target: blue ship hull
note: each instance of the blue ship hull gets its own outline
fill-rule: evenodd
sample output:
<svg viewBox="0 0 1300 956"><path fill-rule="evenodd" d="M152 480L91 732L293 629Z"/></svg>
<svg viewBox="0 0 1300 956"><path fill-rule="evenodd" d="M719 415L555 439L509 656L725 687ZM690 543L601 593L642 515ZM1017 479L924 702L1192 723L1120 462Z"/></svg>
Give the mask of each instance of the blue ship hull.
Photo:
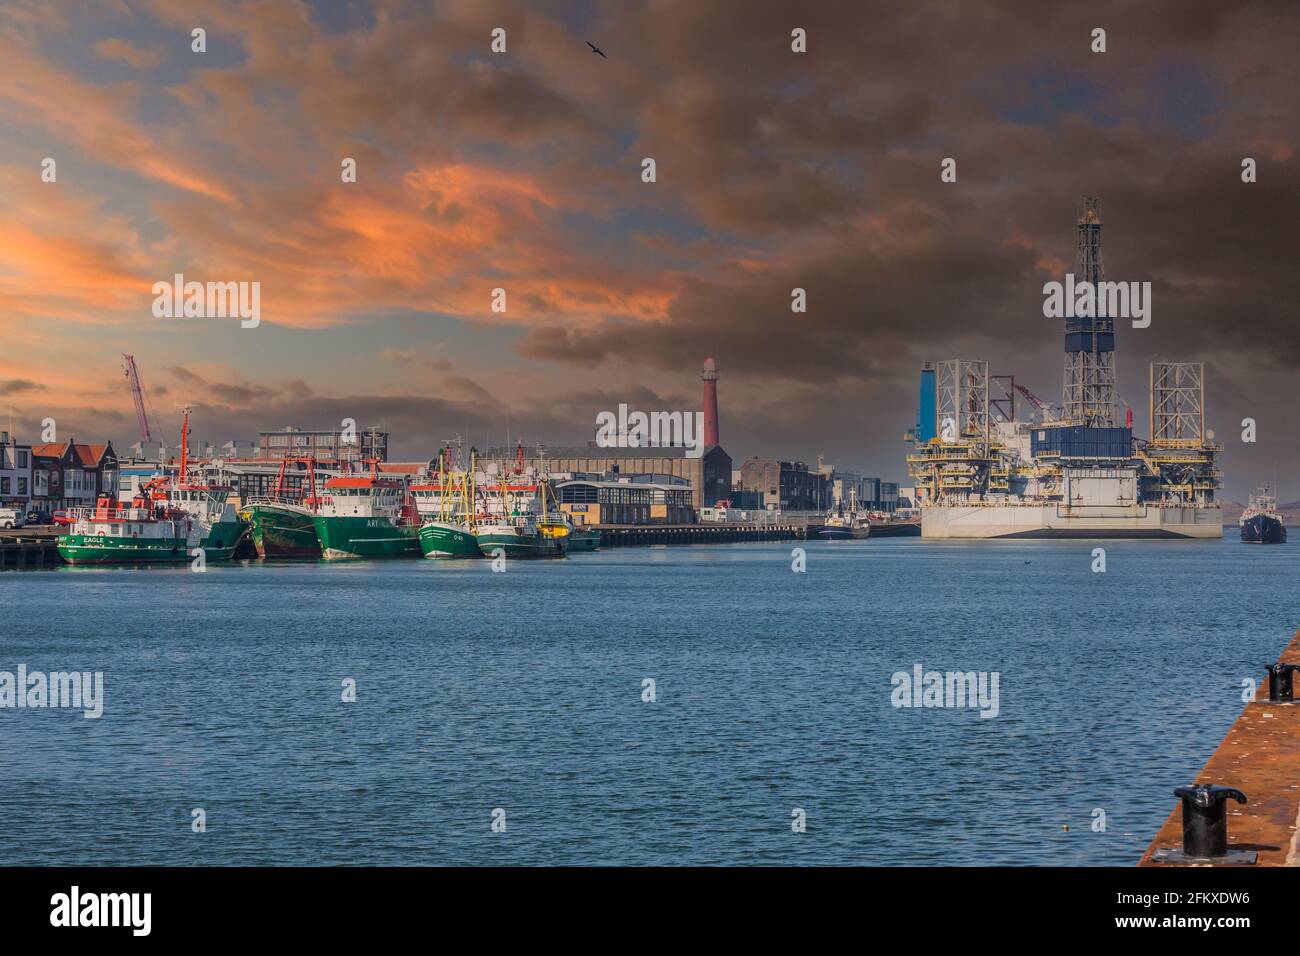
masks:
<svg viewBox="0 0 1300 956"><path fill-rule="evenodd" d="M851 528L827 526L817 532L819 538L823 540L852 540L867 538L870 532Z"/></svg>
<svg viewBox="0 0 1300 956"><path fill-rule="evenodd" d="M1241 524L1241 538L1243 542L1252 543L1285 543L1287 538L1286 529L1279 519L1266 515L1260 514L1251 517Z"/></svg>

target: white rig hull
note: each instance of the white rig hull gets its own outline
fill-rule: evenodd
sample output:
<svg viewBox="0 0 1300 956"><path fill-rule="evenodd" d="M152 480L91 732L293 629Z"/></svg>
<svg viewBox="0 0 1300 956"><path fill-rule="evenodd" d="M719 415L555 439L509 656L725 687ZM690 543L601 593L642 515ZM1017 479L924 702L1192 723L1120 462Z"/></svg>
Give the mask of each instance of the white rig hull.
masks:
<svg viewBox="0 0 1300 956"><path fill-rule="evenodd" d="M1213 539L1223 537L1222 510L1217 507L1160 506L1147 504L1124 506L1064 506L1057 503L1004 505L946 505L923 507L921 515L922 538L946 539L1021 538L1180 538Z"/></svg>

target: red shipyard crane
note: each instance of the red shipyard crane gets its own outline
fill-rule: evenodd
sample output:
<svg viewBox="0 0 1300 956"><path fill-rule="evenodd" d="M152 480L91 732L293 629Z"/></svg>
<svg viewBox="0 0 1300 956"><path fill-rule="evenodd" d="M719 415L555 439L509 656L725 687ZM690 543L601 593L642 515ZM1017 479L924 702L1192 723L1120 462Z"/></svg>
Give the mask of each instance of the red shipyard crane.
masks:
<svg viewBox="0 0 1300 956"><path fill-rule="evenodd" d="M139 376L135 360L133 355L123 353L123 369L131 388L142 442L152 442L151 431L145 406L144 389Z"/></svg>
<svg viewBox="0 0 1300 956"><path fill-rule="evenodd" d="M1048 405L1025 386L1018 383L1013 383L1015 389L1025 396L1025 397L1039 412L1046 412L1048 409Z"/></svg>
<svg viewBox="0 0 1300 956"><path fill-rule="evenodd" d="M1013 387L1018 391L1041 413L1045 416L1050 414L1050 409L1047 403L1036 395L1026 387L1013 381ZM1131 428L1133 420L1132 409L1126 403L1126 419L1125 426Z"/></svg>

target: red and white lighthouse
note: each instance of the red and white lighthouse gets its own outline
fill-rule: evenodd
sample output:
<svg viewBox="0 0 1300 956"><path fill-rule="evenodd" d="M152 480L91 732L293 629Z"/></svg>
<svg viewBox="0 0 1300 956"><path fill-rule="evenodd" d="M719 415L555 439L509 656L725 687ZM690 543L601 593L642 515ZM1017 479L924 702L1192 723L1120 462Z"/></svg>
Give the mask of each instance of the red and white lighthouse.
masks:
<svg viewBox="0 0 1300 956"><path fill-rule="evenodd" d="M719 427L717 393L717 372L715 360L710 356L705 359L701 376L703 383L703 443L706 448L719 445Z"/></svg>

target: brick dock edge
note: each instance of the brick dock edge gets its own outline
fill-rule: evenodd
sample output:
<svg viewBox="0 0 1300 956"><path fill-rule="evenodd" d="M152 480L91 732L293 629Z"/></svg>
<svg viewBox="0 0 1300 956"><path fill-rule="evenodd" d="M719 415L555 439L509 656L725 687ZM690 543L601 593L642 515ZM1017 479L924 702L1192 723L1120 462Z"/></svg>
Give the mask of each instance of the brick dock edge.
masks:
<svg viewBox="0 0 1300 956"><path fill-rule="evenodd" d="M1300 866L1297 844L1297 827L1300 815L1300 704L1276 705L1267 703L1268 689L1267 676L1260 666L1257 702L1248 703L1217 749L1191 783L1219 784L1238 788L1248 796L1248 804L1228 803L1229 848L1258 852L1257 866ZM1176 848L1182 845L1181 807L1175 798L1173 810L1139 862L1138 866L1165 866L1150 859L1155 851L1164 847ZM1298 630L1278 660L1300 664L1300 632ZM1170 789L1185 782L1171 781Z"/></svg>

